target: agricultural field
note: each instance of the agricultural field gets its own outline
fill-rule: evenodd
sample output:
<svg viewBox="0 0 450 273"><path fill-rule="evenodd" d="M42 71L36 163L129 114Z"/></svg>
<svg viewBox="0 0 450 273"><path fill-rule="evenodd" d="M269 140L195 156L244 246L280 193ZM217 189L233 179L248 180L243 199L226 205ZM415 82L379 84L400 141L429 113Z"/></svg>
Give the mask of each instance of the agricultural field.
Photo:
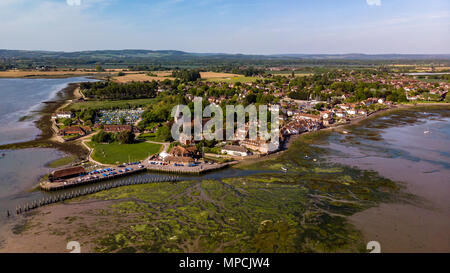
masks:
<svg viewBox="0 0 450 273"><path fill-rule="evenodd" d="M117 76L112 79L115 81L121 83L125 83L135 81L162 81L166 79L175 80L172 76L172 71L156 71L154 72L125 72L126 75L122 76ZM242 75L228 73L208 72L200 72L201 78L208 81L222 81L228 82L240 81L235 78L239 78L240 80L246 82L252 77L244 77L244 79Z"/></svg>
<svg viewBox="0 0 450 273"><path fill-rule="evenodd" d="M157 71L155 72L123 72L126 74L123 76L119 76L113 77L113 80L120 83L126 83L136 81L136 82L147 81L162 81L167 79L172 80L174 80L174 78L170 76L173 74L169 71Z"/></svg>
<svg viewBox="0 0 450 273"><path fill-rule="evenodd" d="M229 73L215 72L200 72L201 78L203 79L224 78L228 78L239 77L243 75Z"/></svg>
<svg viewBox="0 0 450 273"><path fill-rule="evenodd" d="M265 72L273 75L290 76L292 75L292 71L267 71ZM301 77L310 76L314 74L312 73L307 73L298 71L294 71L295 76L297 77Z"/></svg>
<svg viewBox="0 0 450 273"><path fill-rule="evenodd" d="M136 138L139 140L151 141L158 142L165 142L164 140L157 137L156 133L142 133Z"/></svg>
<svg viewBox="0 0 450 273"><path fill-rule="evenodd" d="M50 168L58 168L64 166L65 166L74 162L77 158L76 156L67 156L53 161L47 164L46 166Z"/></svg>
<svg viewBox="0 0 450 273"><path fill-rule="evenodd" d="M95 149L91 155L94 160L104 164L119 164L130 161L133 162L143 160L151 155L155 154L161 151L162 145L158 144L143 142L132 144L121 144L117 143L103 144L99 144L92 142L85 143L91 148Z"/></svg>
<svg viewBox="0 0 450 273"><path fill-rule="evenodd" d="M212 82L217 82L234 83L239 82L243 83L254 82L260 78L255 77L237 76L233 77L220 77L206 78L205 80Z"/></svg>

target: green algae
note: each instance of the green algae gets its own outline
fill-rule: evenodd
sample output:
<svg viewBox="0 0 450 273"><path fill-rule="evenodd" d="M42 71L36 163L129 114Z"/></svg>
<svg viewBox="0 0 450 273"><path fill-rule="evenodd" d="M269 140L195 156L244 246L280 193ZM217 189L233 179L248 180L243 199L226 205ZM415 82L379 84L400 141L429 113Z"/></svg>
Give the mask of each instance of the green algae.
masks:
<svg viewBox="0 0 450 273"><path fill-rule="evenodd" d="M250 170L262 170L269 171L244 177L226 178L217 180L187 181L176 183L160 183L122 187L96 193L86 198L97 200L108 200L112 203L106 208L92 212L100 217L107 217L99 226L109 226L109 232L96 232L96 226L82 227L79 234L91 234L97 252L272 252L365 252L365 242L360 232L348 222L347 217L356 213L384 202L402 202L411 197L402 193L402 185L382 177L378 173L332 163L326 160L332 151L317 146L332 136L332 132L322 131L301 136L288 150L278 156L243 167ZM375 122L365 124L372 130L364 130L356 126L350 126L351 135L343 139L352 145L360 137L370 141L379 141L379 131L384 125ZM411 123L411 119L399 111L394 113L395 121L385 121L392 126ZM283 166L288 172L281 172Z"/></svg>

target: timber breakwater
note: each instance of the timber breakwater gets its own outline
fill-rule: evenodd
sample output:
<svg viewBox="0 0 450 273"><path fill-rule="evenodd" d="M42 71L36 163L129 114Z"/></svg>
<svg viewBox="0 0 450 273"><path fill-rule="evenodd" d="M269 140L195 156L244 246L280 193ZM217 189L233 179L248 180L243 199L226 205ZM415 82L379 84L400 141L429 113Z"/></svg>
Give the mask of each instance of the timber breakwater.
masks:
<svg viewBox="0 0 450 273"><path fill-rule="evenodd" d="M19 215L23 213L31 211L38 208L60 202L94 193L119 187L126 186L146 184L150 183L169 182L177 182L181 180L178 176L162 176L160 177L150 177L152 178L141 177L127 180L123 180L103 185L93 185L88 187L81 190L74 190L60 194L56 194L52 196L43 198L20 205L15 208L15 212L12 212L8 210L6 212L6 217L11 217L15 214L15 215Z"/></svg>
<svg viewBox="0 0 450 273"><path fill-rule="evenodd" d="M41 207L65 201L71 199L119 187L152 183L167 182L178 182L183 179L175 174L188 174L197 175L227 167L235 162L219 164L211 164L203 163L187 165L177 164L178 165L158 164L154 161L148 161L144 163L137 162L129 165L115 168L108 168L100 170L95 170L79 176L54 182L45 181L40 183L40 188L45 191L54 193L49 193L48 196L21 204L16 206L15 210L6 210L6 216L7 218L26 213ZM156 176L142 176L126 179L119 179L125 176L141 173L145 171L167 173L167 175L163 174ZM83 186L82 189L70 189L78 186Z"/></svg>

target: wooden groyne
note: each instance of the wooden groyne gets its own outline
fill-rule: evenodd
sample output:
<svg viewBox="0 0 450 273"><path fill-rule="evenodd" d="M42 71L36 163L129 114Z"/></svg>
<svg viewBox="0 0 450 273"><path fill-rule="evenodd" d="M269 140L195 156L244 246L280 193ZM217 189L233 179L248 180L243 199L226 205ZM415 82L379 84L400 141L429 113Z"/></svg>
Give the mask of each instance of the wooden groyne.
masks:
<svg viewBox="0 0 450 273"><path fill-rule="evenodd" d="M45 197L25 204L19 205L14 209L16 209L15 214L19 215L23 213L28 212L41 207L75 198L95 193L102 191L111 189L123 186L138 185L143 184L165 182L176 182L180 181L180 178L176 176L161 176L163 177L143 178L137 178L124 181L119 181L115 183L93 186L80 190L73 190L69 192L59 194L55 194L54 196ZM7 217L11 217L12 213L7 209L6 214Z"/></svg>

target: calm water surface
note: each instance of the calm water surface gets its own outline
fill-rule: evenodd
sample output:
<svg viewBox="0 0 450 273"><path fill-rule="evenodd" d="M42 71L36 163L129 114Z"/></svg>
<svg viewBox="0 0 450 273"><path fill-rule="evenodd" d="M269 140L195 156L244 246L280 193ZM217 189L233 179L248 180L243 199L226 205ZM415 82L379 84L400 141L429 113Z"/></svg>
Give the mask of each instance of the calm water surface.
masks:
<svg viewBox="0 0 450 273"><path fill-rule="evenodd" d="M330 138L330 144L326 146L338 152L330 157L331 161L379 172L383 176L402 183L405 187L406 192L411 193L418 199L409 204L384 204L356 214L351 217L351 221L360 229L368 240L375 240L381 243L382 251L389 252L450 252L450 110L440 112L429 113L425 112L414 113L412 118L407 116L395 115L380 118L366 125L353 129L347 136L335 132ZM396 124L395 119L408 121Z"/></svg>
<svg viewBox="0 0 450 273"><path fill-rule="evenodd" d="M38 112L44 105L42 102L51 100L55 98L57 93L64 88L70 83L92 81L90 79L78 77L79 78L55 79L0 79L0 145L27 141L35 139L41 131L35 127L34 123L39 117ZM21 121L22 117L27 117L26 119Z"/></svg>

